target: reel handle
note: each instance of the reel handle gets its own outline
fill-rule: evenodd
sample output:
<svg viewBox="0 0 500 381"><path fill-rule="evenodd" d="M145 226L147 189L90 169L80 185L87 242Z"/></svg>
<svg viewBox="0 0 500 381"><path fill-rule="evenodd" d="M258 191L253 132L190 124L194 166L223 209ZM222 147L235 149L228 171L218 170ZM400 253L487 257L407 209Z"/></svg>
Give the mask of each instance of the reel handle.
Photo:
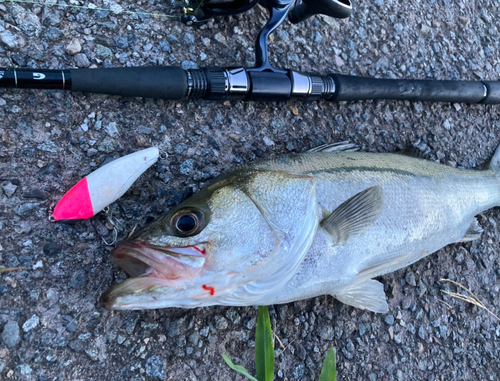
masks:
<svg viewBox="0 0 500 381"><path fill-rule="evenodd" d="M348 18L352 13L352 4L350 0L297 0L296 5L289 13L289 21L295 24L305 20L314 15L321 14L336 18Z"/></svg>

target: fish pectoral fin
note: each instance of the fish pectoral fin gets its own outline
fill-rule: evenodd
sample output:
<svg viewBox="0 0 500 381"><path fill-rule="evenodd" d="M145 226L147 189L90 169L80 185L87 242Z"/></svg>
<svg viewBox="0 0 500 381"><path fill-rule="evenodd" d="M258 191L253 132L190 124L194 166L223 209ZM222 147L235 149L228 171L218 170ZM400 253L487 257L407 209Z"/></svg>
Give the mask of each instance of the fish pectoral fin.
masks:
<svg viewBox="0 0 500 381"><path fill-rule="evenodd" d="M375 186L363 191L350 198L338 207L325 219L321 223L321 227L325 229L332 237L336 244L340 244L344 242L350 237L359 234L367 228L377 219L381 212L383 203L383 196L381 187Z"/></svg>
<svg viewBox="0 0 500 381"><path fill-rule="evenodd" d="M378 313L386 313L389 311L383 284L375 280L370 279L364 282L357 283L350 287L345 289L340 293L333 296L343 303L354 307L367 310Z"/></svg>
<svg viewBox="0 0 500 381"><path fill-rule="evenodd" d="M469 242L478 239L483 232L484 231L480 226L478 221L475 217L473 221L471 224L465 234L459 242Z"/></svg>

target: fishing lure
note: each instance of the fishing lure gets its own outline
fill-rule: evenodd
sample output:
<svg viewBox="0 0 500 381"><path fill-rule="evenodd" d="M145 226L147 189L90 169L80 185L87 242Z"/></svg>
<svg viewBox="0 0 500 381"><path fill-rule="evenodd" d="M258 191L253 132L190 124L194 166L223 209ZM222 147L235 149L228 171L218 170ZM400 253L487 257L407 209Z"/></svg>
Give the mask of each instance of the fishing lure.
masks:
<svg viewBox="0 0 500 381"><path fill-rule="evenodd" d="M115 160L103 166L86 176L70 189L61 199L56 206L52 215L52 219L56 221L65 220L87 219L92 217L122 196L138 178L142 174L157 161L160 155L158 148L152 147L125 156Z"/></svg>

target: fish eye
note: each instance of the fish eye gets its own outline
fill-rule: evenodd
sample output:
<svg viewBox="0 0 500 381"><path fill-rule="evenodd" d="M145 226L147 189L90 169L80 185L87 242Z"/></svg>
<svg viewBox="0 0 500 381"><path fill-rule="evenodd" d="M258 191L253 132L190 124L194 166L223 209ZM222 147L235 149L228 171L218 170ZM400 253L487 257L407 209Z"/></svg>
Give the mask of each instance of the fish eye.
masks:
<svg viewBox="0 0 500 381"><path fill-rule="evenodd" d="M199 211L195 209L183 209L174 214L171 221L171 224L175 231L179 236L191 236L199 233L204 227L204 221L203 214Z"/></svg>

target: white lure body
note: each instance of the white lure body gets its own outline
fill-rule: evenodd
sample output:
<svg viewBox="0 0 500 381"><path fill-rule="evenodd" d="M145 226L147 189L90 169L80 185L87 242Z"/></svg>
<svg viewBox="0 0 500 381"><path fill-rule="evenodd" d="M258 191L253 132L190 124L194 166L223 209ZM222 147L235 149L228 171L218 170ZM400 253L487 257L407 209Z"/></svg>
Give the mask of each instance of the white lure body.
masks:
<svg viewBox="0 0 500 381"><path fill-rule="evenodd" d="M54 211L53 216L56 221L61 220L84 219L90 218L98 213L122 196L139 177L159 159L159 150L155 147L151 147L125 156L115 160L101 167L84 178L68 191L59 202L56 206Z"/></svg>

